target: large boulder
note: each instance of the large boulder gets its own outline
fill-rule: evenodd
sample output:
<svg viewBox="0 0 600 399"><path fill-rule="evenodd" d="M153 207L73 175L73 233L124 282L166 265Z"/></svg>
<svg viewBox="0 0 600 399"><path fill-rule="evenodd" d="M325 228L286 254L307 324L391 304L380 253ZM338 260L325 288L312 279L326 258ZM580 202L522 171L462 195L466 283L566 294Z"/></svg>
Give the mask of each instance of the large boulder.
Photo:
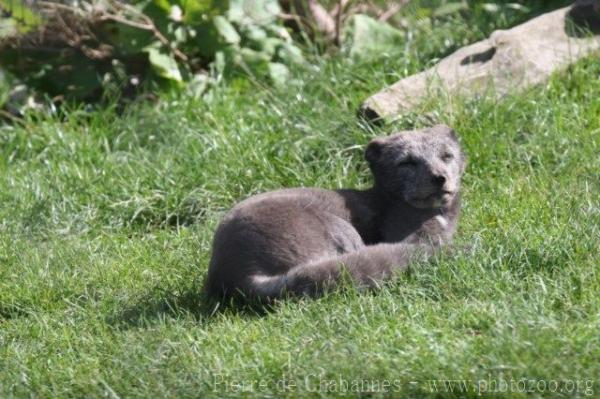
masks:
<svg viewBox="0 0 600 399"><path fill-rule="evenodd" d="M489 92L499 97L517 89L523 89L544 81L555 71L563 69L577 60L600 48L600 2L596 0L580 0L572 6L544 14L508 30L499 30L492 33L489 38L464 47L445 58L430 69L403 79L368 98L361 106L361 114L372 120L389 120L419 105L424 98L440 91L463 96L481 95Z"/></svg>

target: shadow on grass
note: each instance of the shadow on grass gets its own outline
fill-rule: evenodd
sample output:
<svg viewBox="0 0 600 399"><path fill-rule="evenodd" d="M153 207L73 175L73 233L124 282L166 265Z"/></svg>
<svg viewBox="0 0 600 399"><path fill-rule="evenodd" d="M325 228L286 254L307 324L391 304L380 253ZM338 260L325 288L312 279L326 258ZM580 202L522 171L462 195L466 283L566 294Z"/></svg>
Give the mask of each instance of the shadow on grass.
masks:
<svg viewBox="0 0 600 399"><path fill-rule="evenodd" d="M165 320L192 319L201 325L206 325L223 316L242 317L250 319L264 317L279 309L284 304L307 299L314 300L326 300L332 296L341 295L345 297L350 294L371 295L377 295L382 287L389 284L396 285L401 277L410 279L414 271L446 256L472 255L475 249L472 245L463 244L452 247L439 252L430 260L416 260L409 269L402 272L394 279L389 280L370 288L356 286L349 276L339 281L336 286L324 291L315 291L312 295L302 296L290 295L271 302L263 302L239 296L221 300L210 297L203 291L204 277L195 279L185 285L167 287L157 286L149 291L134 303L115 314L107 318L107 323L118 328L142 327Z"/></svg>
<svg viewBox="0 0 600 399"><path fill-rule="evenodd" d="M239 315L250 318L259 318L265 316L277 308L277 303L269 304L254 302L250 302L239 299L219 300L209 297L202 289L203 284L192 284L191 287L168 289L157 287L146 294L135 303L115 315L108 318L107 322L119 328L137 327L147 325L159 320L186 318L192 317L200 324L208 324L221 315Z"/></svg>

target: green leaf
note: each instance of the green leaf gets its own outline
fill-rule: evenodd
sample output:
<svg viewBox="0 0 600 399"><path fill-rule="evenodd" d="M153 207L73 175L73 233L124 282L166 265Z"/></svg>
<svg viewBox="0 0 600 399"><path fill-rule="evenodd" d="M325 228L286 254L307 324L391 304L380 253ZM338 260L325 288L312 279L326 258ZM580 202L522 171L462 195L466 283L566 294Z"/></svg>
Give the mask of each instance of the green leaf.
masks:
<svg viewBox="0 0 600 399"><path fill-rule="evenodd" d="M182 82L183 80L180 70L176 61L170 54L165 53L162 49L155 45L144 47L143 51L148 53L150 63L159 76L177 82Z"/></svg>
<svg viewBox="0 0 600 399"><path fill-rule="evenodd" d="M269 37L256 44L257 44L257 49L262 52L270 56L271 57L275 55L277 51L278 48L283 44L281 40L277 38L275 38Z"/></svg>
<svg viewBox="0 0 600 399"><path fill-rule="evenodd" d="M251 41L259 43L263 41L268 38L267 32L262 28L258 26L254 25L247 25L242 28L242 33L244 37Z"/></svg>
<svg viewBox="0 0 600 399"><path fill-rule="evenodd" d="M286 43L281 38L268 35L266 30L260 27L252 25L247 25L242 30L242 34L245 40L245 47L248 47L258 51L262 51L270 56L276 55L275 54L280 45Z"/></svg>
<svg viewBox="0 0 600 399"><path fill-rule="evenodd" d="M184 22L188 24L195 25L204 24L217 15L223 15L229 8L229 0L180 0L179 2L183 10L184 16Z"/></svg>
<svg viewBox="0 0 600 399"><path fill-rule="evenodd" d="M227 44L238 44L241 40L240 36L236 30L233 26L225 17L221 16L216 16L213 20L216 28L218 32L223 39Z"/></svg>
<svg viewBox="0 0 600 399"><path fill-rule="evenodd" d="M10 18L0 18L0 39L11 37L12 37L18 34L18 29L16 24L15 21Z"/></svg>
<svg viewBox="0 0 600 399"><path fill-rule="evenodd" d="M415 16L417 20L430 18L433 14L433 10L431 8L427 7L419 7L415 12Z"/></svg>
<svg viewBox="0 0 600 399"><path fill-rule="evenodd" d="M211 67L211 69L214 73L216 75L220 76L224 74L227 66L226 55L224 51L219 51L215 54L215 58L213 63Z"/></svg>
<svg viewBox="0 0 600 399"><path fill-rule="evenodd" d="M511 9L525 13L531 12L530 11L530 10L527 6L517 3L510 3L506 4L506 7Z"/></svg>
<svg viewBox="0 0 600 399"><path fill-rule="evenodd" d="M288 42L292 42L292 38L290 34L287 29L282 26L272 24L264 27L265 30L269 33L276 36L277 37Z"/></svg>
<svg viewBox="0 0 600 399"><path fill-rule="evenodd" d="M302 52L299 48L294 45L290 43L283 43L279 48L277 54L280 59L285 63L290 64L302 64L305 60Z"/></svg>
<svg viewBox="0 0 600 399"><path fill-rule="evenodd" d="M248 48L242 48L237 51L243 62L250 65L257 65L267 63L270 61L270 56L262 52L253 50Z"/></svg>
<svg viewBox="0 0 600 399"><path fill-rule="evenodd" d="M280 86L284 86L289 79L290 75L289 70L287 66L281 63L273 62L268 63L268 72L269 76L275 84Z"/></svg>
<svg viewBox="0 0 600 399"><path fill-rule="evenodd" d="M468 10L469 6L464 0L460 2L453 2L447 3L435 9L433 15L434 17L438 17L445 16L457 13L461 11Z"/></svg>
<svg viewBox="0 0 600 399"><path fill-rule="evenodd" d="M343 49L356 59L378 58L385 53L396 51L403 40L404 36L403 32L394 28L388 24L378 21L366 15L360 14L354 14L350 19L343 32Z"/></svg>
<svg viewBox="0 0 600 399"><path fill-rule="evenodd" d="M18 0L0 0L0 10L7 13L11 16L7 18L2 17L1 19L10 21L12 22L3 23L4 26L0 29L3 31L1 37L6 34L17 33L9 31L14 28L20 33L27 33L42 23L42 17L22 1Z"/></svg>
<svg viewBox="0 0 600 399"><path fill-rule="evenodd" d="M260 75L267 74L268 64L272 59L267 54L244 47L243 48L233 45L229 45L221 51L217 53L218 56L215 62L216 63L222 64L225 75L229 75L232 71L236 69Z"/></svg>
<svg viewBox="0 0 600 399"><path fill-rule="evenodd" d="M230 6L226 17L233 22L242 25L258 25L260 26L269 24L275 21L281 10L278 0L230 0Z"/></svg>
<svg viewBox="0 0 600 399"><path fill-rule="evenodd" d="M207 91L213 82L209 76L205 74L197 74L193 76L193 77L187 85L186 88L186 93L190 96L197 99L201 98Z"/></svg>
<svg viewBox="0 0 600 399"><path fill-rule="evenodd" d="M490 13L496 13L500 11L500 7L498 4L494 3L484 3L482 4L481 5L482 9Z"/></svg>

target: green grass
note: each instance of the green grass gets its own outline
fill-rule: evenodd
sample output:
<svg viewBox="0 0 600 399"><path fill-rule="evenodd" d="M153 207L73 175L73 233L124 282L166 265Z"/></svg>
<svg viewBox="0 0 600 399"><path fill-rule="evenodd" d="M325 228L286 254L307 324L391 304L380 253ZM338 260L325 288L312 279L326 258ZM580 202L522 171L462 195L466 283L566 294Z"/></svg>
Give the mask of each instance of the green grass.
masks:
<svg viewBox="0 0 600 399"><path fill-rule="evenodd" d="M524 389L546 397L597 396L600 390L600 277L598 246L600 231L600 68L597 57L585 60L538 88L497 101L490 98L433 102L422 114L407 115L392 126L374 129L355 119L355 108L369 93L427 64L431 55L447 51L442 43L422 54L409 47L405 56L393 56L357 66L339 57L317 58L310 69L297 71L298 85L283 91L244 81L218 88L208 103L168 94L158 106L135 106L121 116L109 109L88 113L72 108L65 120L39 115L0 131L0 397L30 397L219 397L225 395L312 396L329 391L377 390L376 396L478 396L477 388L503 390L503 383L513 382L512 396L525 396ZM440 257L372 294L348 289L319 299L282 302L268 313L213 309L199 293L209 259L212 234L221 216L235 202L257 192L292 186L367 187L371 181L361 151L370 138L398 129L424 126L432 121L448 123L458 130L470 160L463 186L463 213L457 243L473 245L473 253ZM444 385L442 379L465 380L469 392L460 392L460 381Z"/></svg>

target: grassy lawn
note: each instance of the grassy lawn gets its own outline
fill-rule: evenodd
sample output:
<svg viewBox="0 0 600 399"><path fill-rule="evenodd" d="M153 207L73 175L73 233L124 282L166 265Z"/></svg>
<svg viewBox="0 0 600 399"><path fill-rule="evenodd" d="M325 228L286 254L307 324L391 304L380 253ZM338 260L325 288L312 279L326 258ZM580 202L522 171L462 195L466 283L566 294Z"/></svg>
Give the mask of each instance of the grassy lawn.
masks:
<svg viewBox="0 0 600 399"><path fill-rule="evenodd" d="M453 37L442 29L409 41L402 53L359 65L337 56L316 58L310 67L296 71L296 82L287 89L276 89L260 81L240 80L219 87L206 102L166 93L158 106L138 105L120 115L110 108L89 113L74 107L65 120L37 115L17 125L0 127L0 397L208 397L260 395L270 397L375 391L374 396L472 396L492 391L524 397L527 390L546 397L600 396L600 275L598 245L600 229L600 69L598 57L587 59L538 88L502 99L435 99L419 113L406 115L394 124L375 129L355 119L355 109L367 95L425 65L463 43L454 39L469 30L472 41L513 20L473 25L467 18L452 22ZM224 211L244 197L271 189L296 186L367 187L371 179L361 152L370 138L397 130L428 125L434 122L448 123L458 131L470 159L463 185L463 214L456 241L473 246L473 253L444 256L416 266L410 274L372 294L345 290L317 300L287 301L265 314L214 308L200 293L210 255L211 236Z"/></svg>

